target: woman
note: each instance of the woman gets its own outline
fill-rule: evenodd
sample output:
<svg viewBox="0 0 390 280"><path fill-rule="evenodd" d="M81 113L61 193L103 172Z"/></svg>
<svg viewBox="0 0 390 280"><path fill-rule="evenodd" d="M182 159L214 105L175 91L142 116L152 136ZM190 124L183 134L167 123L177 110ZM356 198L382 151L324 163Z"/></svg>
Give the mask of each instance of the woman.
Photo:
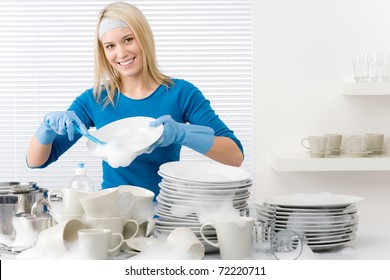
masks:
<svg viewBox="0 0 390 280"><path fill-rule="evenodd" d="M184 80L171 78L161 73L157 66L153 34L147 20L139 9L129 3L117 2L109 5L99 13L95 39L95 85L77 97L65 112L53 112L46 115L32 139L27 152L27 165L32 168L44 168L56 160L82 137L75 133L73 124L77 124L85 133L90 127L100 128L109 123L123 118L139 116L147 116L157 119L149 125L153 126L164 125L164 131L161 139L149 153L140 155L127 167L112 168L107 162L103 161L103 189L125 185L135 185L149 189L157 195L159 190L158 185L161 179L157 172L161 164L179 160L181 146L184 145L221 163L234 166L240 166L243 160L243 147L232 131L220 120L211 107L209 102L195 86Z"/></svg>

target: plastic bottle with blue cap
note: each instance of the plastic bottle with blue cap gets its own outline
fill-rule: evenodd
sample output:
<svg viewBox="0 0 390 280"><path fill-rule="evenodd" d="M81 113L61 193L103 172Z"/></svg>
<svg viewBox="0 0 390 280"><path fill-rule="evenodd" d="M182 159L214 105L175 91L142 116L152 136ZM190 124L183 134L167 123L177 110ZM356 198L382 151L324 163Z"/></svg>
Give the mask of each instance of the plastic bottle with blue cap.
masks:
<svg viewBox="0 0 390 280"><path fill-rule="evenodd" d="M78 190L87 192L91 192L95 191L94 183L93 182L87 175L87 170L85 167L84 163L80 162L75 170L75 175L71 180L69 184L70 188Z"/></svg>

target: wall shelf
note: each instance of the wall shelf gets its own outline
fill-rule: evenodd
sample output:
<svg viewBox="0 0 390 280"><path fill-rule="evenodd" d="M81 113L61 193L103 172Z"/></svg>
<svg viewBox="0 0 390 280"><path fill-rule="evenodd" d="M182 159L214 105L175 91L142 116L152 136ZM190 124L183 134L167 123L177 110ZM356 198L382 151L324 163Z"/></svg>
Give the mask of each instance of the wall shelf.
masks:
<svg viewBox="0 0 390 280"><path fill-rule="evenodd" d="M376 95L379 96L390 95L390 82L350 82L346 83L342 83L342 91L343 95L362 96Z"/></svg>
<svg viewBox="0 0 390 280"><path fill-rule="evenodd" d="M390 156L379 156L357 157L336 156L321 158L311 158L308 152L303 152L301 153L274 153L269 156L269 163L275 171L283 172L294 171L390 171Z"/></svg>

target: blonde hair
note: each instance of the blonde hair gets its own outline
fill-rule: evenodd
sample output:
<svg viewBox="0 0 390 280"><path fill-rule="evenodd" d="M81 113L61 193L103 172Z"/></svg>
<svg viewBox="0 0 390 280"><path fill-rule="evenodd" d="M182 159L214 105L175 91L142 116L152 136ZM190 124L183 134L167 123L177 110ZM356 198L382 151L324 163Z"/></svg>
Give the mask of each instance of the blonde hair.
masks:
<svg viewBox="0 0 390 280"><path fill-rule="evenodd" d="M172 80L167 76L161 73L158 67L155 50L155 44L153 34L149 24L143 13L136 6L123 2L116 2L108 5L99 13L96 27L95 42L95 51L94 74L95 78L94 87L94 96L98 103L104 103L104 107L110 103L115 105L114 97L117 91L120 91L122 86L120 75L110 64L106 58L103 46L99 37L99 27L101 22L104 18L108 18L122 21L126 23L132 31L142 53L142 61L143 67L142 74L146 87L150 89L153 82L164 85L168 87L172 84ZM107 97L101 100L101 94L104 89L107 91Z"/></svg>

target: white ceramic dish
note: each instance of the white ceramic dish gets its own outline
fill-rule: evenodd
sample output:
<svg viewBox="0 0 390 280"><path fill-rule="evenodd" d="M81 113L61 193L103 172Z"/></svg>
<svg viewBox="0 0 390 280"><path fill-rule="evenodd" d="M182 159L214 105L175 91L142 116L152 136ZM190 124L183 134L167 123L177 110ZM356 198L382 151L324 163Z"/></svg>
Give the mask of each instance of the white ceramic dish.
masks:
<svg viewBox="0 0 390 280"><path fill-rule="evenodd" d="M304 222L284 221L276 220L275 225L279 226L296 227L308 229L313 228L317 228L321 227L328 228L336 228L348 226L353 225L357 225L359 220L357 219L353 219L353 220L341 222L319 222L321 221L315 222L316 221L310 222Z"/></svg>
<svg viewBox="0 0 390 280"><path fill-rule="evenodd" d="M353 231L357 230L357 224L352 224L348 226L341 226L332 228L326 227L315 227L311 228L305 227L301 227L295 226L291 227L286 225L280 226L275 226L275 230L277 231L280 230L284 230L288 229L303 232L312 232L310 233L317 232L327 233L331 232L348 231Z"/></svg>
<svg viewBox="0 0 390 280"><path fill-rule="evenodd" d="M132 238L126 242L126 245L130 247L130 248L140 252L144 250L144 249L157 243L158 243L158 240L156 238L152 237L136 237Z"/></svg>
<svg viewBox="0 0 390 280"><path fill-rule="evenodd" d="M202 201L184 202L182 200L178 200L168 199L159 195L156 199L158 203L160 203L164 205L173 208L171 207L179 208L193 211L194 213L198 210L209 209L215 209L218 205L218 204L217 200L212 203L206 201ZM238 201L233 201L232 206L237 209L241 209L247 207L248 205L246 199ZM221 206L227 203L226 201L222 201L219 203Z"/></svg>
<svg viewBox="0 0 390 280"><path fill-rule="evenodd" d="M89 140L87 142L87 148L91 153L102 157L102 159L110 163L116 161L116 158L110 158L111 154L107 156L102 156L108 153L113 153L115 157L120 157L123 153L127 156L135 157L143 153L154 143L160 138L163 132L163 126L153 127L149 126L149 123L155 119L147 117L132 117L118 120L108 124L95 131L91 131L90 134L107 143L98 147L96 143ZM110 150L104 150L104 147L112 143L115 143L115 145L110 146ZM119 165L122 166L128 162ZM118 160L123 161L123 158Z"/></svg>
<svg viewBox="0 0 390 280"><path fill-rule="evenodd" d="M343 153L343 156L352 157L365 157L371 154L373 152L371 151L366 151L364 152L347 152Z"/></svg>
<svg viewBox="0 0 390 280"><path fill-rule="evenodd" d="M308 244L311 245L318 244L316 245L324 244L335 243L339 242L343 242L346 240L350 240L356 237L356 233L348 235L339 235L334 237L328 238L317 239L311 238L307 238Z"/></svg>
<svg viewBox="0 0 390 280"><path fill-rule="evenodd" d="M173 215L164 211L156 211L158 218L170 221L176 221L181 222L179 221L194 222L199 222L199 219L197 218L193 218L185 216L181 217L177 216L173 216Z"/></svg>
<svg viewBox="0 0 390 280"><path fill-rule="evenodd" d="M163 195L165 197L173 199L179 199L185 201L195 201L204 200L208 201L221 200L228 200L228 199L236 201L239 200L244 200L249 198L250 194L249 192L243 195L239 195L239 196L228 193L228 194L218 196L212 195L197 195L193 194L193 195L183 194L179 192L174 192L161 188L160 191L159 195Z"/></svg>
<svg viewBox="0 0 390 280"><path fill-rule="evenodd" d="M160 191L159 197L172 204L177 205L182 205L187 206L185 205L196 206L198 205L203 206L207 206L211 204L217 203L221 204L225 202L226 203L233 203L233 205L239 205L245 203L246 203L248 197L242 197L237 199L233 197L226 197L220 196L216 197L214 196L200 199L196 197L192 198L185 198L178 196L174 196L166 195L165 193L161 192Z"/></svg>
<svg viewBox="0 0 390 280"><path fill-rule="evenodd" d="M199 223L180 222L166 221L159 219L155 219L156 226L157 225L161 225L170 226L174 226L172 227L178 226L193 227L198 227L198 228L202 225Z"/></svg>
<svg viewBox="0 0 390 280"><path fill-rule="evenodd" d="M294 194L285 196L277 196L266 198L263 203L270 204L281 206L288 206L292 207L296 206L303 207L332 207L339 206L337 207L345 206L363 201L365 198L355 196L343 195L334 195L329 193L311 194L298 193Z"/></svg>
<svg viewBox="0 0 390 280"><path fill-rule="evenodd" d="M186 196L197 195L201 196L203 195L210 196L208 195L218 196L235 195L237 196L247 194L249 191L249 187L246 187L238 189L218 189L216 190L208 188L196 188L192 189L180 187L177 187L165 184L166 183L163 182L159 183L160 188L161 188L170 192L171 193L180 193L180 195Z"/></svg>
<svg viewBox="0 0 390 280"><path fill-rule="evenodd" d="M218 183L214 183L191 181L183 181L179 179L170 177L159 170L158 174L163 177L162 182L168 186L186 189L201 189L201 190L205 189L214 190L225 189L229 190L234 189L238 189L238 190L246 187L250 187L252 184L252 180L247 180L240 182L234 182L230 183L228 182Z"/></svg>
<svg viewBox="0 0 390 280"><path fill-rule="evenodd" d="M246 181L250 178L250 174L245 170L241 168L225 165L212 161L208 162L194 161L178 161L166 163L160 166L160 172L164 175L168 176L175 179L179 179L182 181L192 182L213 183L222 184L223 186L227 183L241 182Z"/></svg>
<svg viewBox="0 0 390 280"><path fill-rule="evenodd" d="M345 205L338 207L316 207L308 206L306 207L288 206L262 205L255 204L255 208L261 211L265 211L270 213L301 214L330 214L332 215L349 213L353 211L357 211L357 208L355 204Z"/></svg>
<svg viewBox="0 0 390 280"><path fill-rule="evenodd" d="M313 251L317 251L333 249L344 245L345 244L353 240L355 238L351 238L351 239L348 240L348 239L341 242L342 241L335 243L324 244L318 245L310 245L310 247Z"/></svg>

